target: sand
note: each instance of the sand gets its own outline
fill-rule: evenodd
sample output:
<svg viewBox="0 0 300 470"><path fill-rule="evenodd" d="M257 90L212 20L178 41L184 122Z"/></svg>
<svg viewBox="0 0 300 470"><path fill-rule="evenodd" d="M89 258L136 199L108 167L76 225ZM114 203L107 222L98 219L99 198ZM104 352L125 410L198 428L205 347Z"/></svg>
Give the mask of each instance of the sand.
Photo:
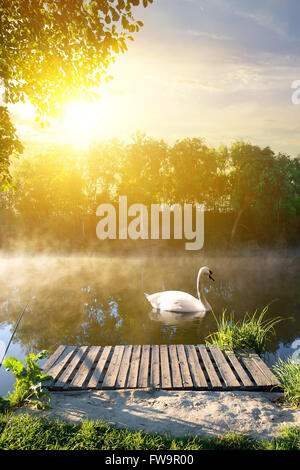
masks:
<svg viewBox="0 0 300 470"><path fill-rule="evenodd" d="M220 392L184 391L157 391L151 390L113 391L58 392L52 393L52 409L44 411L29 411L32 413L45 416L51 419L58 418L76 423L86 419L103 420L120 428L167 434L179 437L184 435L215 436L222 435L228 431L248 434L255 438L269 439L273 437L279 433L283 427L293 425L300 426L300 410L280 406L275 402L281 394L273 393L232 391ZM19 414L29 410L19 409Z"/></svg>

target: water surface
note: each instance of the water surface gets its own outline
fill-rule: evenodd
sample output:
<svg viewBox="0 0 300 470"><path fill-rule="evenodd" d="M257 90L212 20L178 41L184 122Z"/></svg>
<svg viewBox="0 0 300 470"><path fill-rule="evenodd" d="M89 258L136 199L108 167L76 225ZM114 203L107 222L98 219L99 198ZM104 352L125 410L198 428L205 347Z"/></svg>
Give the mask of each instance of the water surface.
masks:
<svg viewBox="0 0 300 470"><path fill-rule="evenodd" d="M269 316L285 316L285 321L279 324L269 345L266 360L272 363L278 354L283 358L295 352L291 346L300 335L300 281L300 261L292 256L278 257L271 254L260 256L232 257L209 257L202 255L157 257L96 257L78 256L68 257L46 256L20 257L3 257L0 261L0 340L6 343L22 309L29 303L9 351L9 355L24 359L25 354L47 349L52 353L59 344L78 345L155 344L196 344L205 342L205 337L215 329L215 320L211 313L201 317L192 315L182 316L175 314L160 315L153 312L143 293L152 293L164 290L183 290L196 296L196 279L199 266L207 265L214 272L215 282L207 280L205 286L207 297L218 317L224 308L229 312L234 311L236 318L242 318L246 312L251 313L273 301L269 308ZM1 367L0 372L0 394L4 395L14 382L12 376Z"/></svg>

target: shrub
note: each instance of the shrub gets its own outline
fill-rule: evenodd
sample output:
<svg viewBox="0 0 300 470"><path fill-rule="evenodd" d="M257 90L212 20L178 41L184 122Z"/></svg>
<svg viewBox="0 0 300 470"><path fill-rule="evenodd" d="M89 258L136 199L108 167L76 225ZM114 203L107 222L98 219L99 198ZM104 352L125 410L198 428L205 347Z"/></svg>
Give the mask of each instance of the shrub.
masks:
<svg viewBox="0 0 300 470"><path fill-rule="evenodd" d="M48 352L44 350L36 355L32 353L27 357L25 358L26 366L19 360L9 356L3 363L7 370L11 370L16 379L16 383L14 385L15 390L14 393L9 392L8 398L11 406L20 406L24 404L29 404L34 407L41 409L50 407L50 392L43 386L43 382L51 378L50 376L44 374L38 364L38 360L45 358Z"/></svg>

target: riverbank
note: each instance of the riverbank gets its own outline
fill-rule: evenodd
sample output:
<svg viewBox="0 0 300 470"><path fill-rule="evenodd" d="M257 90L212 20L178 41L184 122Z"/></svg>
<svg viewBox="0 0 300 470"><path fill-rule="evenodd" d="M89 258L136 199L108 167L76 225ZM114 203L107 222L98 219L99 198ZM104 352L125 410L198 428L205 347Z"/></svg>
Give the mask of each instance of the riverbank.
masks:
<svg viewBox="0 0 300 470"><path fill-rule="evenodd" d="M57 418L72 423L81 423L87 419L104 421L111 425L121 429L151 433L167 434L179 438L189 435L204 438L217 438L228 433L242 433L254 439L268 440L279 434L285 426L297 426L300 430L300 410L279 406L277 401L281 394L271 393L238 391L226 392L172 391L153 390L113 391L61 392L52 393L52 409L43 411L28 410L23 408L17 410L16 415L29 411L32 416L44 417L52 421Z"/></svg>

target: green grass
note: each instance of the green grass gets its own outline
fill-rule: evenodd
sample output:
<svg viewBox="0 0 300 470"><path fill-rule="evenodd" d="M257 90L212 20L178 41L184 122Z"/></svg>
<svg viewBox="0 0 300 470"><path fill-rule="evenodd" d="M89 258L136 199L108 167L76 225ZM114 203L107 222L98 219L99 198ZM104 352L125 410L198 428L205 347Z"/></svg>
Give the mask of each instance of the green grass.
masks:
<svg viewBox="0 0 300 470"><path fill-rule="evenodd" d="M0 450L90 450L94 449L103 450L300 450L300 429L295 427L286 428L280 436L267 441L252 439L245 435L229 433L219 438L203 438L197 437L175 438L166 435L150 434L143 432L131 432L127 430L119 430L105 423L97 421L86 421L80 424L71 424L60 420L52 421L39 417L34 417L27 414L23 415L0 415Z"/></svg>
<svg viewBox="0 0 300 470"><path fill-rule="evenodd" d="M300 408L300 363L297 364L290 358L284 361L279 358L277 362L273 367L273 371L280 381L283 389L284 396L284 400L285 404L295 407Z"/></svg>
<svg viewBox="0 0 300 470"><path fill-rule="evenodd" d="M275 334L274 326L283 319L279 317L269 319L265 319L265 316L268 310L268 305L260 313L256 310L251 317L247 312L243 319L236 321L232 313L228 318L226 311L224 311L220 319L215 318L217 325L217 331L207 336L206 340L206 344L216 344L223 350L229 349L232 350L253 350L260 355L266 351L267 344L271 336Z"/></svg>

